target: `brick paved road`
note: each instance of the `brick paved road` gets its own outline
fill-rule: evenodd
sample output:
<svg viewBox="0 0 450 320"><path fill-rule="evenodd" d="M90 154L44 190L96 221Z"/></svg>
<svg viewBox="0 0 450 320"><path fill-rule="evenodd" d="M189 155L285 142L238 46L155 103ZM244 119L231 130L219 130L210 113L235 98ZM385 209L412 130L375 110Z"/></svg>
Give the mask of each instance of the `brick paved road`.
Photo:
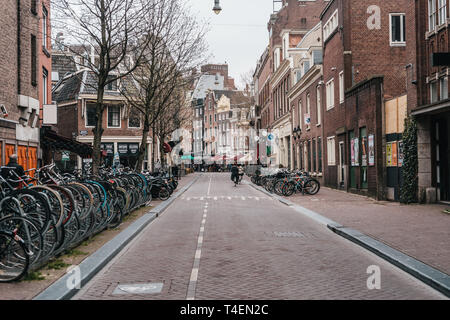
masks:
<svg viewBox="0 0 450 320"><path fill-rule="evenodd" d="M186 299L188 292L194 295L196 300L207 299L439 299L443 296L380 258L336 235L326 228L247 185L233 187L228 174L204 174L185 194L173 203L161 217L157 219L77 295L74 299ZM114 295L113 290L120 284L153 283L164 282L162 293L147 295ZM372 264L381 268L381 290L368 290L366 285L368 276L366 270ZM192 271L198 264L199 270Z"/></svg>

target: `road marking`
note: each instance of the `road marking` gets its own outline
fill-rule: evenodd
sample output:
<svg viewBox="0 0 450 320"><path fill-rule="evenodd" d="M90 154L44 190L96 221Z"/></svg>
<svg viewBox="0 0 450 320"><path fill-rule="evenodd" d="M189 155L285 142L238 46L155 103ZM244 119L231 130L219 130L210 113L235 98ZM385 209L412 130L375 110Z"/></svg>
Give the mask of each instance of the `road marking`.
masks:
<svg viewBox="0 0 450 320"><path fill-rule="evenodd" d="M214 200L217 201L217 197L214 197Z"/></svg>
<svg viewBox="0 0 450 320"><path fill-rule="evenodd" d="M210 190L212 178L212 177L211 175L208 188L207 195L211 194L210 193Z"/></svg>
<svg viewBox="0 0 450 320"><path fill-rule="evenodd" d="M258 201L260 200L259 197L255 197L255 200Z"/></svg>
<svg viewBox="0 0 450 320"><path fill-rule="evenodd" d="M198 277L199 268L201 256L201 249L203 241L203 235L205 227L206 220L207 214L207 209L208 203L205 203L205 207L203 217L203 219L201 223L200 230L198 238L197 247L194 258L194 262L190 278L190 282L188 286L187 291L186 300L195 300L195 294Z"/></svg>
<svg viewBox="0 0 450 320"><path fill-rule="evenodd" d="M204 199L204 197L200 197L200 200L203 201Z"/></svg>
<svg viewBox="0 0 450 320"><path fill-rule="evenodd" d="M192 199L189 197L185 200L190 201Z"/></svg>
<svg viewBox="0 0 450 320"><path fill-rule="evenodd" d="M190 279L191 282L196 282L198 278L198 268L193 268L192 271Z"/></svg>
<svg viewBox="0 0 450 320"><path fill-rule="evenodd" d="M243 196L240 198L243 200L245 200L245 197Z"/></svg>
<svg viewBox="0 0 450 320"><path fill-rule="evenodd" d="M232 197L228 196L228 200L231 200L231 198Z"/></svg>

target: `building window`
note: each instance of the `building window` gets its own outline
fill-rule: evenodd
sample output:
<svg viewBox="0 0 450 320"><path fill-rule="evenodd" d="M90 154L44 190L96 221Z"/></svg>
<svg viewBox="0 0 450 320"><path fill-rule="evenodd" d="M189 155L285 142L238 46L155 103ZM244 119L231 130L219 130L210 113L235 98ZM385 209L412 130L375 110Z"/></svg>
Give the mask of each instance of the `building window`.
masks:
<svg viewBox="0 0 450 320"><path fill-rule="evenodd" d="M335 161L335 152L336 154L335 145L335 138L334 136L332 137L328 137L327 140L327 151L328 165L330 166L334 166L336 162Z"/></svg>
<svg viewBox="0 0 450 320"><path fill-rule="evenodd" d="M42 27L42 44L43 48L47 48L47 42L48 34L47 28L48 19L47 21L48 16L48 12L46 8L44 6L43 8Z"/></svg>
<svg viewBox="0 0 450 320"><path fill-rule="evenodd" d="M140 115L139 111L134 108L131 108L130 113L128 119L128 127L131 128L140 128L141 124L140 123Z"/></svg>
<svg viewBox="0 0 450 320"><path fill-rule="evenodd" d="M391 14L390 17L390 29L391 45L405 45L406 39L405 17L405 14L401 13L402 14Z"/></svg>
<svg viewBox="0 0 450 320"><path fill-rule="evenodd" d="M317 99L316 103L317 113L317 124L320 125L321 123L321 94L320 87L317 87L316 94Z"/></svg>
<svg viewBox="0 0 450 320"><path fill-rule="evenodd" d="M96 108L95 104L87 104L86 107L86 127L92 127L96 126Z"/></svg>
<svg viewBox="0 0 450 320"><path fill-rule="evenodd" d="M331 79L326 85L326 100L327 110L329 110L333 108L334 106L334 79Z"/></svg>
<svg viewBox="0 0 450 320"><path fill-rule="evenodd" d="M108 76L107 81L109 81L106 85L105 90L110 91L116 91L118 90L117 81L119 80L115 79L114 80L115 76Z"/></svg>
<svg viewBox="0 0 450 320"><path fill-rule="evenodd" d="M436 26L436 5L435 1L437 0L428 0L428 9L429 27L429 31L434 31Z"/></svg>
<svg viewBox="0 0 450 320"><path fill-rule="evenodd" d="M309 139L307 142L307 159L308 167L307 171L311 172L312 169L311 164L311 142Z"/></svg>
<svg viewBox="0 0 450 320"><path fill-rule="evenodd" d="M443 100L448 99L448 77L442 77L444 78L440 78L440 100Z"/></svg>
<svg viewBox="0 0 450 320"><path fill-rule="evenodd" d="M316 172L317 168L316 159L316 141L314 138L312 141L312 155L313 159L312 162L313 168L313 172Z"/></svg>
<svg viewBox="0 0 450 320"><path fill-rule="evenodd" d="M343 103L345 99L344 82L344 73L342 70L339 75L339 87L340 99L340 103Z"/></svg>
<svg viewBox="0 0 450 320"><path fill-rule="evenodd" d="M298 117L300 129L302 129L303 126L302 121L302 101L300 100L298 104Z"/></svg>
<svg viewBox="0 0 450 320"><path fill-rule="evenodd" d="M35 15L37 15L37 0L31 0L31 12Z"/></svg>
<svg viewBox="0 0 450 320"><path fill-rule="evenodd" d="M317 143L318 161L318 172L321 173L322 171L322 141L321 137L318 137Z"/></svg>
<svg viewBox="0 0 450 320"><path fill-rule="evenodd" d="M437 101L438 100L437 91L437 82L434 82L430 83L430 103L433 103Z"/></svg>
<svg viewBox="0 0 450 320"><path fill-rule="evenodd" d="M116 128L120 127L120 106L118 105L112 105L108 107L108 127L111 127Z"/></svg>
<svg viewBox="0 0 450 320"><path fill-rule="evenodd" d="M37 49L36 44L37 46L36 40L36 36L32 35L31 36L31 84L34 86L38 85L37 84Z"/></svg>
<svg viewBox="0 0 450 320"><path fill-rule="evenodd" d="M326 41L331 34L337 29L338 25L338 10L336 10L326 23L324 25L323 29L324 37L324 41Z"/></svg>
<svg viewBox="0 0 450 320"><path fill-rule="evenodd" d="M310 98L310 94L307 94L306 104L306 108L305 123L308 130L310 128L311 118Z"/></svg>
<svg viewBox="0 0 450 320"><path fill-rule="evenodd" d="M438 0L439 10L438 19L439 21L439 25L446 23L447 16L446 1L448 0Z"/></svg>
<svg viewBox="0 0 450 320"><path fill-rule="evenodd" d="M43 104L47 104L48 102L48 94L47 90L48 86L48 72L44 67L43 69L43 84L42 82L43 90Z"/></svg>

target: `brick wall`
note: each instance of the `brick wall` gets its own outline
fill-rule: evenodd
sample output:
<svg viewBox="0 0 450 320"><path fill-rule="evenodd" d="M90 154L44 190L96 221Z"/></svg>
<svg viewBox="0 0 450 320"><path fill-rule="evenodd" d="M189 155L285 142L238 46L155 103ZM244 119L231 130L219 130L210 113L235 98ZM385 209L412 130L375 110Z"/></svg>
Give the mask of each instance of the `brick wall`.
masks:
<svg viewBox="0 0 450 320"><path fill-rule="evenodd" d="M2 2L2 8L0 11L0 19L2 22L2 30L0 40L0 70L1 74L0 85L0 104L4 104L8 112L8 120L12 120L16 121L19 119L18 98L18 74L17 70L18 66L17 61L17 1L10 0ZM20 16L21 21L20 28L21 53L20 66L20 93L24 95L38 99L38 87L31 84L31 33L38 37L38 24L39 20L38 16L31 13L31 1L20 1Z"/></svg>

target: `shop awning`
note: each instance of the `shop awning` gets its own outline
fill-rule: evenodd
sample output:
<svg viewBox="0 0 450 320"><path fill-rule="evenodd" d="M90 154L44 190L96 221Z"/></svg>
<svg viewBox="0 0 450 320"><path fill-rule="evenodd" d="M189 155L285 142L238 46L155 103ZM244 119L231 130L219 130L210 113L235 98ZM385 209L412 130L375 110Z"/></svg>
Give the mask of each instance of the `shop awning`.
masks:
<svg viewBox="0 0 450 320"><path fill-rule="evenodd" d="M54 131L48 128L44 127L41 130L41 146L54 150L66 150L74 153L84 158L91 157L93 150L91 146L87 144L79 142L69 138L59 135Z"/></svg>

